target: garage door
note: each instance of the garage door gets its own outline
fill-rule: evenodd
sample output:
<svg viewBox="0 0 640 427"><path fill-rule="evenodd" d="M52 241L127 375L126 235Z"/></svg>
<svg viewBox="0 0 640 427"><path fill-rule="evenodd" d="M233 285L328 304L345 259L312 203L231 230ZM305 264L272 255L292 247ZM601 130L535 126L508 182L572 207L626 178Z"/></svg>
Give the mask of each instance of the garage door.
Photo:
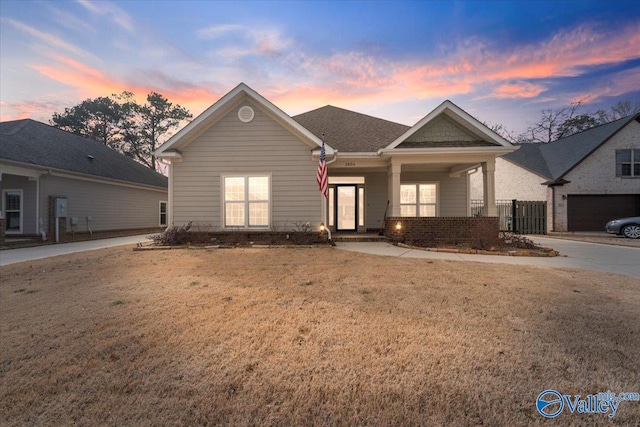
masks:
<svg viewBox="0 0 640 427"><path fill-rule="evenodd" d="M640 195L569 195L567 200L568 218L568 231L603 231L606 223L612 219L640 215Z"/></svg>

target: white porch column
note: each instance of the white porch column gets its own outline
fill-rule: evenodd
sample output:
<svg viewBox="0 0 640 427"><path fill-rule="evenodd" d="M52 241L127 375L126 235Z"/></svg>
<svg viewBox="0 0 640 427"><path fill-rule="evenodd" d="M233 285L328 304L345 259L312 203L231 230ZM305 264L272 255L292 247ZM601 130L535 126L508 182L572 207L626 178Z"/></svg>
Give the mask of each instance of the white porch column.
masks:
<svg viewBox="0 0 640 427"><path fill-rule="evenodd" d="M401 216L400 197L400 182L401 164L393 161L393 158L388 168L388 199L390 203L390 216L398 217Z"/></svg>
<svg viewBox="0 0 640 427"><path fill-rule="evenodd" d="M483 199L484 205L483 212L483 216L498 216L495 198L495 157L490 160L482 163L483 181Z"/></svg>

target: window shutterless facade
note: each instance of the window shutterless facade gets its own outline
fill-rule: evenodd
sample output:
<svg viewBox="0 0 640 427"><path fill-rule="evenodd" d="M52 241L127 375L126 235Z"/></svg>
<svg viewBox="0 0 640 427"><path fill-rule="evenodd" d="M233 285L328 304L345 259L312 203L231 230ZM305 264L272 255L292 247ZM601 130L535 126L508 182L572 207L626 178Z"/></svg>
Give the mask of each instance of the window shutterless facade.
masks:
<svg viewBox="0 0 640 427"><path fill-rule="evenodd" d="M159 204L159 226L167 226L167 202L165 201L160 201Z"/></svg>
<svg viewBox="0 0 640 427"><path fill-rule="evenodd" d="M223 186L223 223L225 228L269 228L270 222L270 176L225 176L222 178Z"/></svg>
<svg viewBox="0 0 640 427"><path fill-rule="evenodd" d="M6 231L9 234L14 233L18 234L22 233L23 225L23 191L19 189L17 190L4 190L2 196L2 206L3 214L5 219Z"/></svg>
<svg viewBox="0 0 640 427"><path fill-rule="evenodd" d="M400 188L401 216L410 217L433 217L437 216L438 209L437 202L437 183L417 183L415 184L401 184Z"/></svg>
<svg viewBox="0 0 640 427"><path fill-rule="evenodd" d="M635 177L640 178L640 149L624 149L622 150L616 150L616 177Z"/></svg>

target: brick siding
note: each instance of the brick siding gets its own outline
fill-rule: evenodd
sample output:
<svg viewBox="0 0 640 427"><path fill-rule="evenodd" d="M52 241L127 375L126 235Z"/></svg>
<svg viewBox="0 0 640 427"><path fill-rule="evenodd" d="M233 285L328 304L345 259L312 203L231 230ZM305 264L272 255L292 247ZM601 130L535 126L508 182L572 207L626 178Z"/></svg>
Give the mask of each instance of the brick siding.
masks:
<svg viewBox="0 0 640 427"><path fill-rule="evenodd" d="M498 244L499 228L499 218L495 217L434 217L424 218L402 217L388 217L385 222L385 235L393 241L429 247L440 245L452 245L467 244L479 249L484 249ZM397 223L401 223L401 229L396 228Z"/></svg>

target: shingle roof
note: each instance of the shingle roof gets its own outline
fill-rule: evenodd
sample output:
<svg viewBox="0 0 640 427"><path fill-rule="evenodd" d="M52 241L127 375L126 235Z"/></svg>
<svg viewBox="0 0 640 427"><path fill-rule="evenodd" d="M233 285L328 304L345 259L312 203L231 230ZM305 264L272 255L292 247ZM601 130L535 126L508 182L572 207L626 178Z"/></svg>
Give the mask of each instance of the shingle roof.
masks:
<svg viewBox="0 0 640 427"><path fill-rule="evenodd" d="M168 182L166 177L94 140L82 137L30 119L0 122L0 159L95 176L100 177L159 187L167 188Z"/></svg>
<svg viewBox="0 0 640 427"><path fill-rule="evenodd" d="M373 152L385 147L409 129L408 126L328 105L293 117L299 123L318 137L325 135L325 142L332 147L342 152Z"/></svg>
<svg viewBox="0 0 640 427"><path fill-rule="evenodd" d="M511 161L539 175L553 181L560 179L601 145L629 123L634 120L640 121L640 114L627 117L589 129L585 131L545 144L521 144L519 149L502 157Z"/></svg>

